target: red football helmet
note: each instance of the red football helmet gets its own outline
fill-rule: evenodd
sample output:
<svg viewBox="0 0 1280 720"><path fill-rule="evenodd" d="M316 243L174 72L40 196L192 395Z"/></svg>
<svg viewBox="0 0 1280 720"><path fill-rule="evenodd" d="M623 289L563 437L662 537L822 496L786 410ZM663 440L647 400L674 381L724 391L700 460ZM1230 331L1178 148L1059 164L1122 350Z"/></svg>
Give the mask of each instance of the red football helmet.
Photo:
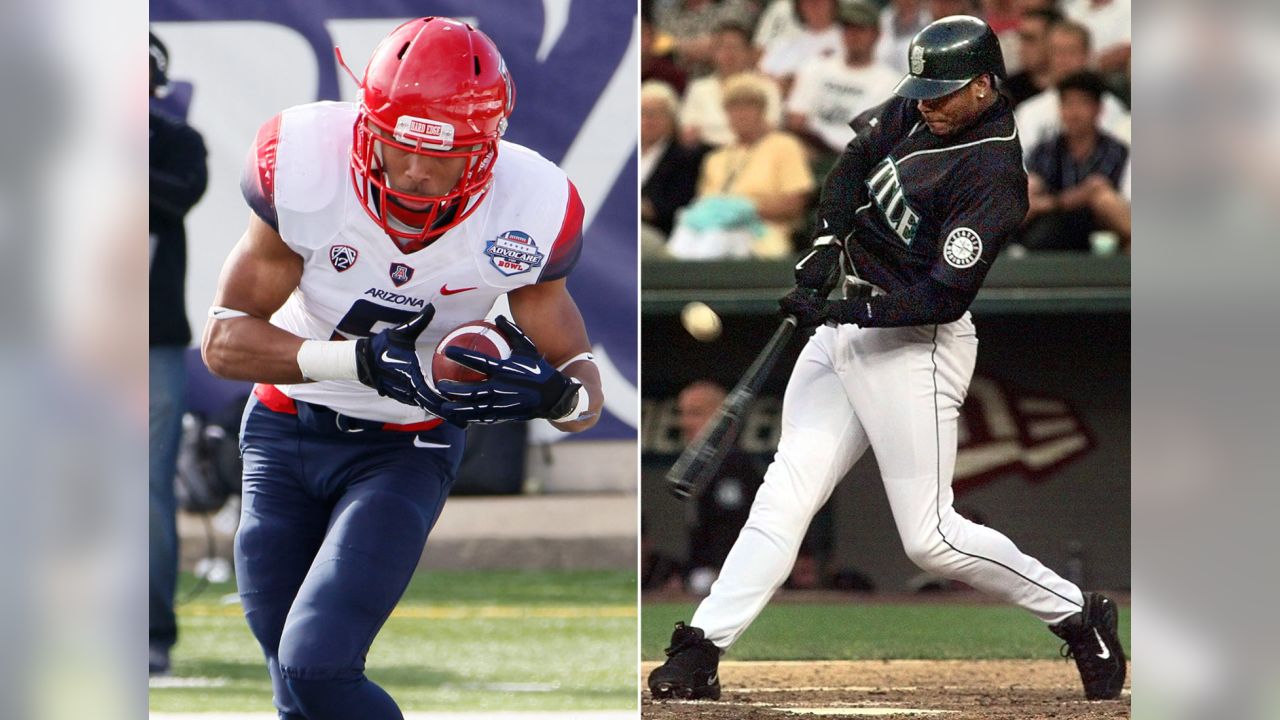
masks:
<svg viewBox="0 0 1280 720"><path fill-rule="evenodd" d="M404 23L385 37L374 51L361 81L351 157L351 178L367 213L392 237L421 242L461 223L477 208L491 186L499 139L506 131L507 119L514 107L514 87L502 57L489 37L469 25L448 18L426 17ZM466 168L452 190L442 195L424 196L392 189L383 155L386 146L421 156L467 158Z"/></svg>

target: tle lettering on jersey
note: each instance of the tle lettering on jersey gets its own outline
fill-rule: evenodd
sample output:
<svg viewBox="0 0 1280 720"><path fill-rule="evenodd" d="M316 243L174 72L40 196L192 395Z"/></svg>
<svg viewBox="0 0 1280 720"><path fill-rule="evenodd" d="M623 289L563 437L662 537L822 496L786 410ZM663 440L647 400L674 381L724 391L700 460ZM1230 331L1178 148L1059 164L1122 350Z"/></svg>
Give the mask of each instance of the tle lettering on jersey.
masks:
<svg viewBox="0 0 1280 720"><path fill-rule="evenodd" d="M420 308L425 307L425 300L387 291L377 288L369 288L362 294L384 301L399 305L406 305L411 307Z"/></svg>
<svg viewBox="0 0 1280 720"><path fill-rule="evenodd" d="M910 245L916 236L919 223L919 215L907 204L896 165L891 158L886 157L871 174L866 183L872 198L880 209L889 225L905 244Z"/></svg>

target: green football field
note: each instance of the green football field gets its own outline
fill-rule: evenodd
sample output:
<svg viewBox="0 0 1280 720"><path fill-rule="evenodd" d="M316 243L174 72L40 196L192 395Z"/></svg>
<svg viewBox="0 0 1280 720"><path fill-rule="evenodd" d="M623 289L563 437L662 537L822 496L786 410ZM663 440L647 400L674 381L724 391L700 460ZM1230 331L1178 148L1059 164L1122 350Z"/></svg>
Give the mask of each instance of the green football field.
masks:
<svg viewBox="0 0 1280 720"><path fill-rule="evenodd" d="M420 572L369 652L367 674L390 692L405 711L560 710L631 710L637 706L636 589L634 572L473 572ZM173 677L152 682L150 706L156 712L271 711L271 690L262 655L243 618L232 583L209 586L178 608L180 639L173 656ZM179 598L187 595L194 582L190 576L182 577Z"/></svg>
<svg viewBox="0 0 1280 720"><path fill-rule="evenodd" d="M725 656L731 660L857 660L880 659L1037 659L1058 657L1061 641L1046 630L1045 625L1022 609L1000 605L961 603L864 603L853 597L846 603L774 603L768 606ZM688 621L696 605L683 603L645 603L642 613L642 655L644 660L661 660L675 621ZM1129 608L1120 606L1120 637L1128 653L1132 655Z"/></svg>

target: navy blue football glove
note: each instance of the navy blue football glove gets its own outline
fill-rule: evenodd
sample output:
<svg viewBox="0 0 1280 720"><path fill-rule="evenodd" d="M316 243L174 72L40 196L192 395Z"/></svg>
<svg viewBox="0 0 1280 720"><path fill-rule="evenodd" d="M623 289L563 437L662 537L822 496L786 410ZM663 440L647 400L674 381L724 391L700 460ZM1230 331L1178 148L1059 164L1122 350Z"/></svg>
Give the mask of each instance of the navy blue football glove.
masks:
<svg viewBox="0 0 1280 720"><path fill-rule="evenodd" d="M470 383L442 380L437 382L437 387L448 400L442 408L452 416L467 422L489 423L540 418L561 418L574 409L580 383L558 371L541 355L532 341L513 323L504 316L497 316L495 323L511 343L511 357L499 359L480 353L453 346L445 350L446 357L464 366L485 374L486 380Z"/></svg>
<svg viewBox="0 0 1280 720"><path fill-rule="evenodd" d="M431 389L424 376L416 350L417 339L430 324L435 314L434 305L428 304L422 312L401 325L385 329L370 337L356 339L357 371L360 382L376 390L378 394L408 405L416 405L458 426L465 424L450 415L444 407L445 399Z"/></svg>

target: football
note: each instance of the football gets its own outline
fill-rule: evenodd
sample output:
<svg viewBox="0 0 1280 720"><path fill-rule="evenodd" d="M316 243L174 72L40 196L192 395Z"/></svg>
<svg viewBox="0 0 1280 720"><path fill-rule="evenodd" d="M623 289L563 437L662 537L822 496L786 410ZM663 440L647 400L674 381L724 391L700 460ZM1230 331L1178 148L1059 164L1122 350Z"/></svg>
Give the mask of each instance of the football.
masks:
<svg viewBox="0 0 1280 720"><path fill-rule="evenodd" d="M444 353L447 348L458 347L501 359L511 357L511 345L498 327L486 321L471 321L458 326L445 335L438 344L431 358L429 381L434 385L436 381L444 379L460 382L477 382L485 379L486 375L449 359Z"/></svg>

